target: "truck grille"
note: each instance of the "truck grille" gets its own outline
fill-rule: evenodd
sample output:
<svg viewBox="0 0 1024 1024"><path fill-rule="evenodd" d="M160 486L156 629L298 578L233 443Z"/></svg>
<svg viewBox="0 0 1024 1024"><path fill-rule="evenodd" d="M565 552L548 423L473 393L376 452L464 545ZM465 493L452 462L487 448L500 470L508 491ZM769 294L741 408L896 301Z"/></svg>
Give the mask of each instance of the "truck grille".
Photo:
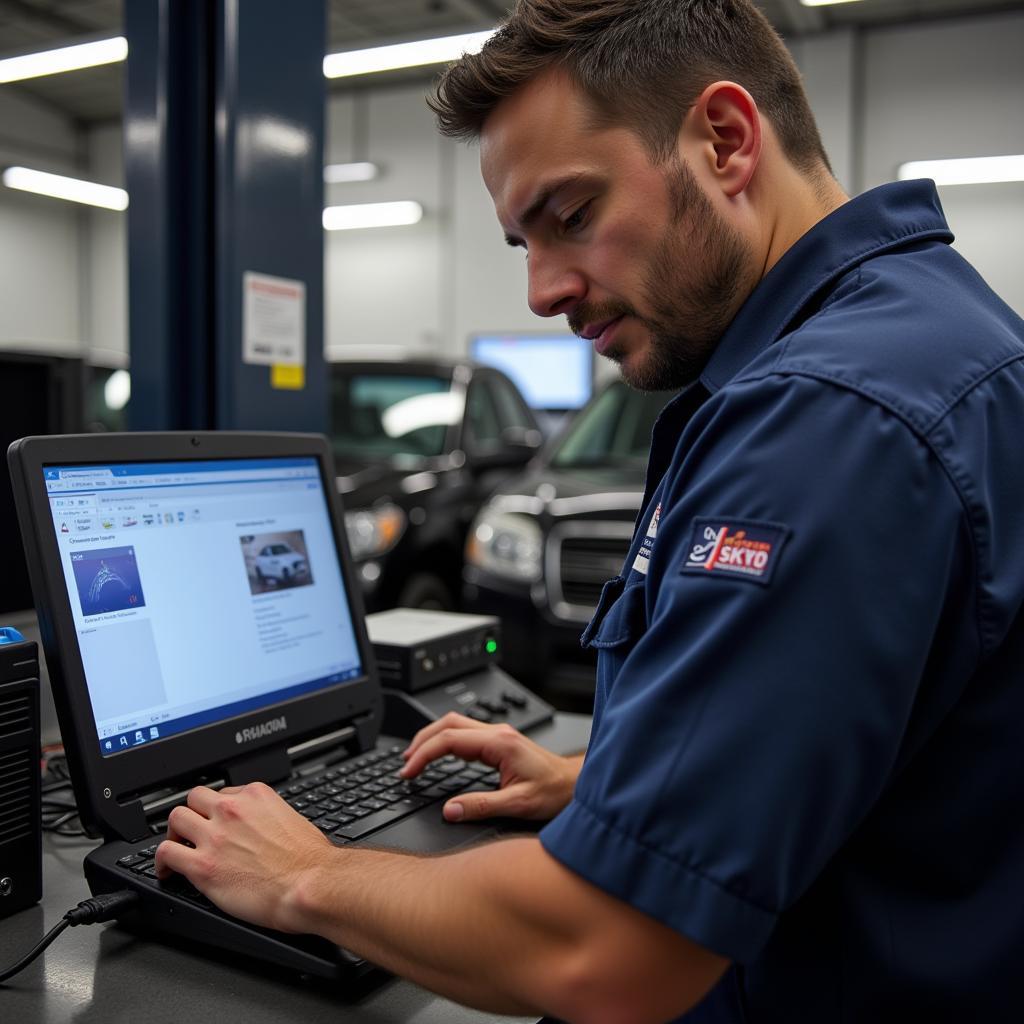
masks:
<svg viewBox="0 0 1024 1024"><path fill-rule="evenodd" d="M596 606L604 583L619 573L628 551L633 529L632 523L611 521L583 521L560 524L552 530L548 543L546 574L550 607L557 618L584 624L591 617Z"/></svg>

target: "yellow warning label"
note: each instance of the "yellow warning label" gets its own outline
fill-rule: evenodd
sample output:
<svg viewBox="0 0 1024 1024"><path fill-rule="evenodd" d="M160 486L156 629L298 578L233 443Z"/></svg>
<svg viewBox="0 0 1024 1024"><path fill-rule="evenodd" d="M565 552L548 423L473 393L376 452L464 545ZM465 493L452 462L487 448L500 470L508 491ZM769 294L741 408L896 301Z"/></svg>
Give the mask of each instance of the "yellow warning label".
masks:
<svg viewBox="0 0 1024 1024"><path fill-rule="evenodd" d="M304 388L305 378L305 369L303 365L275 364L271 366L271 388L280 389L299 390Z"/></svg>

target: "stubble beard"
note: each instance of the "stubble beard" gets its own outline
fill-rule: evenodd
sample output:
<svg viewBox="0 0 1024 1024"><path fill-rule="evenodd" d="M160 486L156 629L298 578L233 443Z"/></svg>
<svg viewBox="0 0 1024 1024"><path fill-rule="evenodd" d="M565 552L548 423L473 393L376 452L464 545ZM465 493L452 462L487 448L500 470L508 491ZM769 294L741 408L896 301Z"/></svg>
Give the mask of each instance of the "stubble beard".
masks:
<svg viewBox="0 0 1024 1024"><path fill-rule="evenodd" d="M602 354L618 363L625 384L642 391L676 390L697 380L752 284L751 257L739 234L718 215L687 166L676 159L665 173L672 202L672 217L644 275L644 305L649 312L642 317L627 303L609 303L574 311L569 327L623 315L634 318L647 328L650 338L642 358L630 358L630 346L611 344ZM684 273L687 266L701 268L698 277Z"/></svg>

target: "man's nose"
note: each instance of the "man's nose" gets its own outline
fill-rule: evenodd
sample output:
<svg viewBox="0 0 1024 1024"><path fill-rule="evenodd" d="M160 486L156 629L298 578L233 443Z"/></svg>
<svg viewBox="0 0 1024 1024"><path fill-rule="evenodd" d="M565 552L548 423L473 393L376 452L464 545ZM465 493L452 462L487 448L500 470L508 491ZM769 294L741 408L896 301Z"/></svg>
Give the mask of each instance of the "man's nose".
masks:
<svg viewBox="0 0 1024 1024"><path fill-rule="evenodd" d="M568 316L586 294L586 283L582 274L578 271L556 263L535 250L530 253L528 264L528 305L537 316L548 317L564 314Z"/></svg>

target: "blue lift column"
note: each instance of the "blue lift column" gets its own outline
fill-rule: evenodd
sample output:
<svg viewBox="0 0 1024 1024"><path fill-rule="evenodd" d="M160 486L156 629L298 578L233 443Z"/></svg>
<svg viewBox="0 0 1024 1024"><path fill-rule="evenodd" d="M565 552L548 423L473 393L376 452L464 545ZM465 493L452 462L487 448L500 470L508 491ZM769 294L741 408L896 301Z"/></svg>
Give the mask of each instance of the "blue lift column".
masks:
<svg viewBox="0 0 1024 1024"><path fill-rule="evenodd" d="M133 0L123 6L129 47L125 111L125 164L128 193L129 331L133 392L129 410L132 429L215 429L326 430L328 389L323 353L323 146L325 90L322 62L326 47L326 0L283 5L272 0Z"/></svg>

